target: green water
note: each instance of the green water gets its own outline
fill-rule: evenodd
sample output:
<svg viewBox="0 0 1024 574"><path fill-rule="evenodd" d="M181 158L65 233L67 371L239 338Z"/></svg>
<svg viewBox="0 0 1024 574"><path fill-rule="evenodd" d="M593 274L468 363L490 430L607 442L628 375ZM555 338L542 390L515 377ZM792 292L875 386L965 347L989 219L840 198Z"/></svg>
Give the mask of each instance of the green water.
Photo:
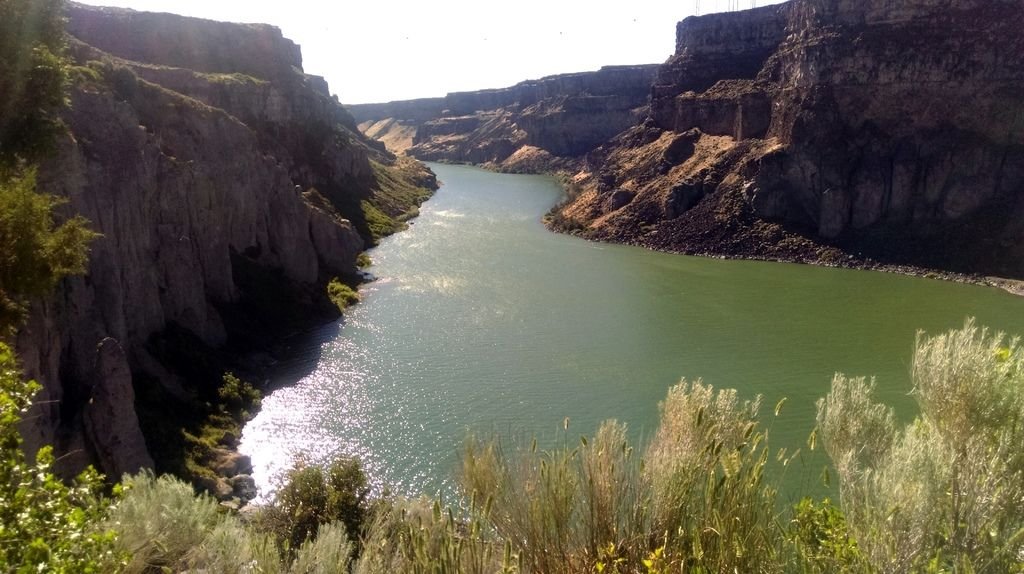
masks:
<svg viewBox="0 0 1024 574"><path fill-rule="evenodd" d="M563 440L562 422L569 416L569 438L593 433L599 422L612 417L628 423L635 437L649 435L657 423L657 403L680 377L700 378L718 387L735 387L745 396L763 395L767 416L781 397L789 398L780 417L766 416L773 447L802 448L813 425L814 401L826 393L834 372L878 376L881 398L896 406L902 418L914 415L908 371L915 333L918 328L933 332L961 326L967 315L1001 331L1024 332L1024 300L994 289L887 274L772 263L718 260L661 254L630 247L596 244L544 230L539 219L562 195L554 180L540 176L500 175L468 167L432 165L444 184L408 231L388 238L372 251L374 282L362 287L363 300L341 323L324 327L283 370L282 377L305 376L264 399L262 411L245 429L241 450L252 456L258 482L265 488L298 457L316 462L339 454L360 455L374 482L402 493L450 494L460 446L469 431L520 437L537 434L545 441ZM814 485L826 460L815 453L787 473L787 483Z"/></svg>

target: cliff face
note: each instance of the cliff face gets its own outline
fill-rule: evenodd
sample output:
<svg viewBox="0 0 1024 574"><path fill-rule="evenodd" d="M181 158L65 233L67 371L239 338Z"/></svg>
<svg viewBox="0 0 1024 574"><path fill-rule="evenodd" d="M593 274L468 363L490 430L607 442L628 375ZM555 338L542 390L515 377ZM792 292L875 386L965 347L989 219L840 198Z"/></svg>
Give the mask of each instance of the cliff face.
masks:
<svg viewBox="0 0 1024 574"><path fill-rule="evenodd" d="M29 448L53 443L65 471L73 472L92 462L112 477L154 465L146 441L135 408L138 393L187 401L219 384L214 371L225 364L246 367L236 357L296 325L338 316L324 294L328 278L352 275L367 234L363 204L378 201L384 175L413 185L430 182L427 173L396 169L396 158L359 134L351 117L329 94L324 80L302 74L299 48L271 27L218 23L174 16L71 5L68 15L76 77L64 119L69 128L56 156L40 169L40 189L67 198L66 211L85 215L102 236L93 243L87 275L66 280L54 297L37 305L19 336L18 348L27 374L44 384L37 409L24 431Z"/></svg>
<svg viewBox="0 0 1024 574"><path fill-rule="evenodd" d="M593 72L553 76L521 83L508 88L449 94L443 98L349 106L350 110L365 133L386 143L395 152L405 152L418 159L484 164L515 171L537 170L581 156L638 121L643 114L657 66L612 66Z"/></svg>
<svg viewBox="0 0 1024 574"><path fill-rule="evenodd" d="M1024 5L1015 0L794 0L788 3L742 12L690 18L678 24L676 54L659 70L648 120L591 154L577 197L555 217L556 224L596 237L691 253L711 253L839 263L865 257L885 262L1015 277L1024 277L1024 122L1020 94L1024 92Z"/></svg>

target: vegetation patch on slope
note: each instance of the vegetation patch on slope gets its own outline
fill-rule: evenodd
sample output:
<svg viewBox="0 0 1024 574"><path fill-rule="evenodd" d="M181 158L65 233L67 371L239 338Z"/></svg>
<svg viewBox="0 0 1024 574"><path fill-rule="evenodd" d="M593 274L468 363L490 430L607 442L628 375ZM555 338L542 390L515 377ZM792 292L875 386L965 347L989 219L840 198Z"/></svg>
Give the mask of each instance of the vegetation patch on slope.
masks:
<svg viewBox="0 0 1024 574"><path fill-rule="evenodd" d="M397 156L391 166L371 159L375 182L369 198L362 201L361 206L373 241L377 242L383 237L407 228L406 221L418 215L418 206L431 196L437 185L435 176L422 163L404 156Z"/></svg>

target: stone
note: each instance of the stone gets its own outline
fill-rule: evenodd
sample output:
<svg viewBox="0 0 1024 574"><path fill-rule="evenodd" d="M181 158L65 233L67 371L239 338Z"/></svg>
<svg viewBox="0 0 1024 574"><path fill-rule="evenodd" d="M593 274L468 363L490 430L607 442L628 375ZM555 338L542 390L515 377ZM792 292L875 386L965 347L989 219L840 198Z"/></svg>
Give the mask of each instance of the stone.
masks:
<svg viewBox="0 0 1024 574"><path fill-rule="evenodd" d="M84 426L86 434L99 457L101 465L108 475L118 478L125 474L135 474L144 469L152 469L154 464L148 450L134 410L135 397L130 369L123 348L115 339L109 337L102 340L96 350L96 379L89 399L84 409Z"/></svg>
<svg viewBox="0 0 1024 574"><path fill-rule="evenodd" d="M972 274L1024 278L1024 166L1024 115L1019 113L1019 94L1024 92L1024 6L1017 0L914 0L793 0L756 9L687 18L677 25L676 53L658 69L651 91L649 116L589 153L571 201L560 209L592 238L625 242L668 251L815 262L850 255L866 266L868 260L900 266L914 265ZM636 194L627 208L608 215L607 192L627 182ZM659 235L644 232L657 224Z"/></svg>
<svg viewBox="0 0 1024 574"><path fill-rule="evenodd" d="M627 205L633 200L635 194L629 191L622 189L616 189L609 194L605 202L605 212L610 212L618 210Z"/></svg>
<svg viewBox="0 0 1024 574"><path fill-rule="evenodd" d="M251 475L245 474L234 476L231 480L234 495L244 502L250 501L254 499L258 496L258 488L254 479Z"/></svg>
<svg viewBox="0 0 1024 574"><path fill-rule="evenodd" d="M240 474L246 474L252 471L252 465L250 457L241 454L236 451L223 448L214 448L211 453L212 460L211 465L212 470L222 476L228 477Z"/></svg>
<svg viewBox="0 0 1024 574"><path fill-rule="evenodd" d="M552 76L523 82L503 89L451 93L444 97L376 104L353 105L348 107L359 125L374 129L374 138L402 146L391 150L405 153L422 160L486 164L510 171L522 171L522 151L534 148L548 154L546 167L565 165L564 158L579 158L641 119L657 65L607 66L597 71ZM529 165L532 170L541 171L545 166L533 160Z"/></svg>

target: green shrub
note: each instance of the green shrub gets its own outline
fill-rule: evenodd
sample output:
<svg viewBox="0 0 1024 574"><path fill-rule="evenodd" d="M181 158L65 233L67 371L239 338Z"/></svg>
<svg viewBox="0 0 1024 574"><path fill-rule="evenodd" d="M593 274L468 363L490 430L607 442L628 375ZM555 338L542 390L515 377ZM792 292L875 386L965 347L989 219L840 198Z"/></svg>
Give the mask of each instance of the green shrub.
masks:
<svg viewBox="0 0 1024 574"><path fill-rule="evenodd" d="M0 4L0 104L0 174L22 161L35 162L52 149L55 136L64 130L57 111L65 105L67 76L64 55L66 42L63 17L64 2L60 0L3 0Z"/></svg>
<svg viewBox="0 0 1024 574"><path fill-rule="evenodd" d="M53 210L64 202L52 196L36 193L35 171L30 169L20 175L6 175L0 169L0 337L10 336L25 318L30 299L50 292L63 277L85 271L88 253L88 245L97 235L88 229L87 220L77 215L58 225L54 219Z"/></svg>
<svg viewBox="0 0 1024 574"><path fill-rule="evenodd" d="M268 572L284 572L275 548L269 538L256 532L239 521L237 516L222 512L216 501L206 495L196 495L191 486L171 476L154 477L150 472L124 478L122 498L112 509L108 525L118 532L118 547L132 556L123 572L133 573L168 571L177 572L186 570L225 573Z"/></svg>
<svg viewBox="0 0 1024 574"><path fill-rule="evenodd" d="M218 391L218 397L220 401L220 407L233 417L240 423L246 422L250 417L250 413L261 406L261 393L249 383L241 380L232 373L228 372L223 375L222 384Z"/></svg>
<svg viewBox="0 0 1024 574"><path fill-rule="evenodd" d="M298 550L294 561L288 571L293 574L349 574L349 565L354 552L354 548L346 533L346 526L338 521L321 525L315 539L304 542Z"/></svg>
<svg viewBox="0 0 1024 574"><path fill-rule="evenodd" d="M830 395L818 402L818 428L839 475L843 508L852 534L872 565L884 572L919 571L1024 572L1024 406L1024 353L1017 339L1007 339L1002 333L992 334L968 320L964 328L929 338L919 334L912 366L914 393L921 415L900 429L890 409L872 401L873 382L836 375Z"/></svg>
<svg viewBox="0 0 1024 574"><path fill-rule="evenodd" d="M366 530L360 556L352 570L354 574L388 574L394 572L446 572L472 574L487 574L512 573L521 571L512 553L510 544L503 544L494 537L488 524L482 520L475 507L470 509L470 517L459 521L451 510L444 510L438 501L425 498L411 499L400 499L380 501L375 508Z"/></svg>
<svg viewBox="0 0 1024 574"><path fill-rule="evenodd" d="M369 486L358 459L340 458L325 466L299 464L288 473L283 486L277 492L271 505L264 509L260 517L261 527L272 533L286 552L294 556L303 544L314 538L322 526L337 522L345 526L347 540L359 540L367 507Z"/></svg>
<svg viewBox="0 0 1024 574"><path fill-rule="evenodd" d="M872 571L849 531L844 513L827 498L817 503L809 498L803 498L793 509L793 517L790 523L789 539L794 543L808 570L819 572L838 572L851 573Z"/></svg>
<svg viewBox="0 0 1024 574"><path fill-rule="evenodd" d="M103 478L91 468L83 473L70 485L66 485L52 473L53 456L51 448L45 447L36 454L34 463L28 462L22 450L17 426L30 407L32 397L40 387L35 383L22 381L14 354L10 348L0 342L0 566L4 571L31 572L106 572L117 568L123 557L114 550L114 532L100 527L108 506L102 496Z"/></svg>
<svg viewBox="0 0 1024 574"><path fill-rule="evenodd" d="M357 257L356 265L360 268L366 268L372 265L372 260L368 253L362 251Z"/></svg>
<svg viewBox="0 0 1024 574"><path fill-rule="evenodd" d="M342 282L339 279L335 278L328 283L328 296L333 303L342 311L354 304L360 301L360 297L357 291Z"/></svg>

